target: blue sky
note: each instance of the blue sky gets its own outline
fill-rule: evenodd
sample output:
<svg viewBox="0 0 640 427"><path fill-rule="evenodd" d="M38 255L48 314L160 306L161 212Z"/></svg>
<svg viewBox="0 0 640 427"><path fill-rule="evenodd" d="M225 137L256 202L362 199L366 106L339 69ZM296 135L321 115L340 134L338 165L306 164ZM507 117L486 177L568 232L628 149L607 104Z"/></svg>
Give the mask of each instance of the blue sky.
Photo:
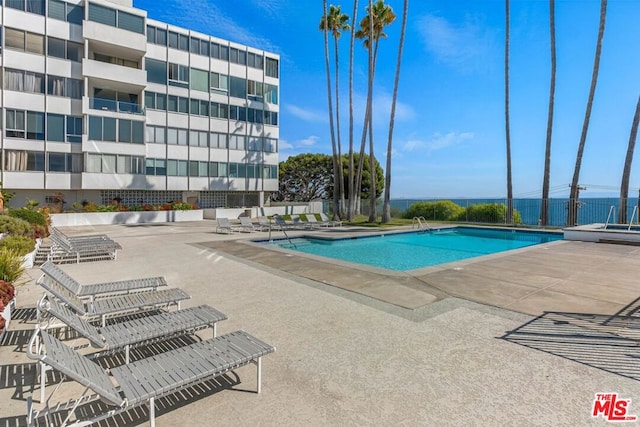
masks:
<svg viewBox="0 0 640 427"><path fill-rule="evenodd" d="M501 0L411 0L410 5L397 108L392 161L392 198L451 197L504 197L506 193L506 161L504 107L504 66L505 2ZM280 159L306 152L331 154L328 120L323 35L318 29L323 1L297 0L134 0L134 6L148 11L148 17L281 54ZM580 183L587 186L584 197L618 193L635 106L640 94L640 55L634 53L640 45L640 0L609 0L598 84L582 164ZM550 75L549 2L545 0L513 0L511 6L511 128L513 191L515 197L540 197L542 184ZM556 0L557 69L551 169L551 197L568 195L588 96L598 28L600 3L596 0ZM377 159L385 165L390 105L401 21L403 0L387 0L399 17L387 30L388 38L381 42L374 92L374 138ZM367 83L366 50L357 41L355 73L355 139L359 145ZM349 33L340 39L342 150L348 148L348 69ZM631 170L631 193L635 196L640 186L640 157ZM331 2L351 16L353 2ZM359 21L368 1L360 0Z"/></svg>

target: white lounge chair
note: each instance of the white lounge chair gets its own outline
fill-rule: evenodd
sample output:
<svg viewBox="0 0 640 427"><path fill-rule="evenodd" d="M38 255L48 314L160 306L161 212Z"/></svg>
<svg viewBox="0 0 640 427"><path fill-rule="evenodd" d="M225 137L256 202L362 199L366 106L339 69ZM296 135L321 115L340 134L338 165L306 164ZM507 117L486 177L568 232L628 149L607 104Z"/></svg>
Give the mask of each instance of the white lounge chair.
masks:
<svg viewBox="0 0 640 427"><path fill-rule="evenodd" d="M250 218L248 217L241 217L239 218L240 222L240 230L243 231L254 232L259 230L261 228L257 225L253 224Z"/></svg>
<svg viewBox="0 0 640 427"><path fill-rule="evenodd" d="M29 426L47 422L42 417L49 419L66 416L60 425L74 422L78 425L92 424L139 406L148 405L150 425L155 427L155 400L172 394L252 363L257 365L257 392L261 392L261 365L262 357L275 351L275 347L265 343L243 331L234 332L155 355L132 363L111 368L108 373L98 364L83 356L37 327L29 343L27 354L29 358L49 366L62 374L61 383L44 402L44 407L35 411L32 397L27 398L27 422ZM56 391L63 386L66 378L76 381L85 387L84 393L75 400L59 403L53 407L49 405ZM94 411L81 411L76 415L76 409L83 404L88 404L98 400L105 405Z"/></svg>
<svg viewBox="0 0 640 427"><path fill-rule="evenodd" d="M125 351L125 364L130 362L130 348L146 345L184 335L191 334L208 327L213 328L213 338L217 335L216 326L217 322L226 320L227 316L212 307L205 305L175 311L140 317L122 322L118 322L102 327L95 326L75 313L67 307L45 294L36 305L40 313L44 312L60 320L63 324L55 324L50 317L42 327L44 329L63 327L72 329L88 340L90 345L98 351L90 356L102 355ZM41 402L45 398L46 366L41 366L40 373Z"/></svg>
<svg viewBox="0 0 640 427"><path fill-rule="evenodd" d="M56 228L54 226L51 231L50 238L52 243L50 252L48 256L48 260L62 262L74 261L78 263L84 261L109 260L115 260L117 257L117 251L122 248L118 243L112 240L105 235L95 235L77 236L73 238L67 236Z"/></svg>
<svg viewBox="0 0 640 427"><path fill-rule="evenodd" d="M77 296L73 290L67 288L67 283L58 281L55 277L44 274L35 282L78 314L76 315L83 316L89 320L100 318L102 326L105 326L107 317L119 316L133 312L168 307L175 304L180 309L180 302L191 297L180 288L168 288L160 290L140 291L102 297L86 301ZM38 312L38 320L40 320L40 312Z"/></svg>
<svg viewBox="0 0 640 427"><path fill-rule="evenodd" d="M48 261L39 266L44 275L37 281L54 280L61 284L67 289L81 299L87 298L93 301L98 297L102 297L145 290L154 290L167 285L166 281L164 277L150 277L111 282L98 283L87 285L82 285L70 276L63 270L52 262ZM44 276L48 276L48 279Z"/></svg>
<svg viewBox="0 0 640 427"><path fill-rule="evenodd" d="M338 226L342 226L342 221L338 221L332 220L323 212L320 212L319 216L320 215L322 223L328 224L328 226L334 227Z"/></svg>
<svg viewBox="0 0 640 427"><path fill-rule="evenodd" d="M217 223L216 232L217 233L225 233L227 234L232 233L236 231L240 231L238 226L231 225L231 224L228 218L220 217L222 218L216 218Z"/></svg>

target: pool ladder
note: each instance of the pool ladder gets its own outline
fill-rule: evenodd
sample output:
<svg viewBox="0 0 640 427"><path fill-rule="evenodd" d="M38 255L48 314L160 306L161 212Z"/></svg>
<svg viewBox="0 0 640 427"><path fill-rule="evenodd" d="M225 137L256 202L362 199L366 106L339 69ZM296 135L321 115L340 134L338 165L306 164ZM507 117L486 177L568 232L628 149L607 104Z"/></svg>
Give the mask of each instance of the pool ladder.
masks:
<svg viewBox="0 0 640 427"><path fill-rule="evenodd" d="M606 221L603 228L604 229L606 230L610 222L612 215L615 216L615 205L611 205Z"/></svg>
<svg viewBox="0 0 640 427"><path fill-rule="evenodd" d="M414 217L413 216L412 227L412 228L416 228L416 226L422 231L429 231L432 229L431 228L424 217L423 216L417 217L418 216Z"/></svg>
<svg viewBox="0 0 640 427"><path fill-rule="evenodd" d="M280 224L280 229L284 234L286 238L292 246L296 249L297 249L297 247L292 241L286 232L284 228ZM269 232L268 241L271 242L272 242L271 231L272 233L272 226L273 224L270 220L269 225ZM275 214L274 217L278 215L276 214Z"/></svg>

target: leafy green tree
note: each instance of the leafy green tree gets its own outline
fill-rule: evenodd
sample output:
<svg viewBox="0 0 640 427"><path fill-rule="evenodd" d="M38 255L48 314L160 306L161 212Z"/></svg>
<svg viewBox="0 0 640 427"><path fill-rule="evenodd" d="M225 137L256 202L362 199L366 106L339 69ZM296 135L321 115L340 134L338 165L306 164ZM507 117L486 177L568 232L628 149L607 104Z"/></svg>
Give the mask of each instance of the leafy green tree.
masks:
<svg viewBox="0 0 640 427"><path fill-rule="evenodd" d="M368 155L364 154L361 186L360 199L370 199L371 189L371 185L370 160ZM375 169L375 179L374 186L376 194L376 201L383 194L384 186L384 173L380 164L376 159L374 159ZM349 176L348 166L349 164L349 156L345 154L342 158L344 183L348 182ZM359 154L354 153L354 162L359 162L360 158Z"/></svg>
<svg viewBox="0 0 640 427"><path fill-rule="evenodd" d="M334 193L333 176L333 159L331 155L306 153L291 157L279 164L279 191L271 196L274 201L290 201L305 202L318 199L327 200L332 199ZM369 199L371 191L371 175L368 163L364 166L361 194L362 199ZM376 160L375 181L377 190L376 199L381 195L384 183L384 174L380 165ZM346 153L342 156L343 172L343 181L348 180L348 167L349 157ZM355 154L357 162L359 156Z"/></svg>
<svg viewBox="0 0 640 427"><path fill-rule="evenodd" d="M323 154L316 154L306 153L290 157L285 161L279 163L279 191L271 197L277 201L298 201L305 202L320 199L326 199L334 194L327 191L332 187L333 157Z"/></svg>

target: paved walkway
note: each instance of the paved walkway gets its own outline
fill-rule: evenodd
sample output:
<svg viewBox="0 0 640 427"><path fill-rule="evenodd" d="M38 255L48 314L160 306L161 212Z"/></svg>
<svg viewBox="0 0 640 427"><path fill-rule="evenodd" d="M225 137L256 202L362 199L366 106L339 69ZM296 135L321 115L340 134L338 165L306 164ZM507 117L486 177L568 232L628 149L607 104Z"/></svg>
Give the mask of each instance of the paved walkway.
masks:
<svg viewBox="0 0 640 427"><path fill-rule="evenodd" d="M182 287L194 297L185 306L209 303L230 316L219 327L219 334L242 328L277 347L277 352L264 358L262 394L249 393L255 386L255 367L244 367L221 383L213 382L158 406L158 425L313 425L608 425L602 418L592 419L591 413L595 392L618 392L621 398L631 398L630 414L640 414L640 355L632 332L634 317L625 317L626 328L614 314L634 314L640 293L638 247L575 242L559 242L454 265L405 274L384 274L377 270L351 269L339 264L265 250L245 242L249 235L217 236L213 222L107 226L64 229L70 234L106 233L124 246L117 260L61 266L81 283L164 275L170 285ZM18 289L18 306L25 320L16 319L0 349L0 427L23 423L33 366L24 355L23 339L34 324L27 317L41 292L33 284L40 271L27 271L33 282ZM146 411L136 411L106 425L133 425L147 423ZM591 314L579 318L574 312ZM70 395L77 391L70 383Z"/></svg>

